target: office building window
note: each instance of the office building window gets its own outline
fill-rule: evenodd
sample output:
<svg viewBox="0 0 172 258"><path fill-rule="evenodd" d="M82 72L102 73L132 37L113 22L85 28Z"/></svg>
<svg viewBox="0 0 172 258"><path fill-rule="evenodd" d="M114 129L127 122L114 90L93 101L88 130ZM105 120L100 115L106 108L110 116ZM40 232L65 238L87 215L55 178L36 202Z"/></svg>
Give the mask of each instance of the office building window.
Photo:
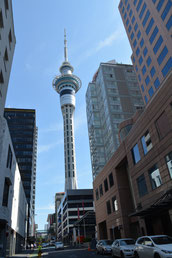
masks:
<svg viewBox="0 0 172 258"><path fill-rule="evenodd" d="M146 56L148 51L146 46L143 51L144 58Z"/></svg>
<svg viewBox="0 0 172 258"><path fill-rule="evenodd" d="M143 59L141 55L139 59L139 64L141 65L143 61Z"/></svg>
<svg viewBox="0 0 172 258"><path fill-rule="evenodd" d="M152 97L154 93L154 91L152 87L150 87L150 89L148 91L150 97Z"/></svg>
<svg viewBox="0 0 172 258"><path fill-rule="evenodd" d="M134 5L136 5L137 1L138 0L134 0Z"/></svg>
<svg viewBox="0 0 172 258"><path fill-rule="evenodd" d="M113 198L112 196L112 206L113 212L117 211L118 209L118 205L117 200L115 195Z"/></svg>
<svg viewBox="0 0 172 258"><path fill-rule="evenodd" d="M141 81L141 77L139 73L138 76L139 81Z"/></svg>
<svg viewBox="0 0 172 258"><path fill-rule="evenodd" d="M132 15L132 10L130 10L129 15L130 18Z"/></svg>
<svg viewBox="0 0 172 258"><path fill-rule="evenodd" d="M148 100L146 94L144 97L146 103L147 105Z"/></svg>
<svg viewBox="0 0 172 258"><path fill-rule="evenodd" d="M146 181L143 173L142 175L137 178L137 183L139 195L141 197L147 194L148 193L147 188Z"/></svg>
<svg viewBox="0 0 172 258"><path fill-rule="evenodd" d="M133 16L131 21L132 23L132 25L135 21L135 16Z"/></svg>
<svg viewBox="0 0 172 258"><path fill-rule="evenodd" d="M142 48L144 44L144 39L142 38L140 42L140 47Z"/></svg>
<svg viewBox="0 0 172 258"><path fill-rule="evenodd" d="M168 50L166 46L165 46L161 52L158 58L157 59L159 65L161 65L161 64L166 56L168 52Z"/></svg>
<svg viewBox="0 0 172 258"><path fill-rule="evenodd" d="M164 0L159 0L159 2L157 6L157 11L159 12L161 10L163 3L164 5Z"/></svg>
<svg viewBox="0 0 172 258"><path fill-rule="evenodd" d="M170 175L171 179L172 177L172 152L171 152L165 157L167 165Z"/></svg>
<svg viewBox="0 0 172 258"><path fill-rule="evenodd" d="M170 0L168 0L168 1L161 16L162 20L164 21L167 15L170 10L172 5L172 1Z"/></svg>
<svg viewBox="0 0 172 258"><path fill-rule="evenodd" d="M135 48L137 44L136 38L133 43L133 47Z"/></svg>
<svg viewBox="0 0 172 258"><path fill-rule="evenodd" d="M154 67L155 66L153 66L150 71L150 72L152 79L156 71Z"/></svg>
<svg viewBox="0 0 172 258"><path fill-rule="evenodd" d="M114 184L113 174L111 172L109 175L109 184L111 188Z"/></svg>
<svg viewBox="0 0 172 258"><path fill-rule="evenodd" d="M140 38L141 34L140 29L137 34L138 41Z"/></svg>
<svg viewBox="0 0 172 258"><path fill-rule="evenodd" d="M122 10L122 13L124 13L125 8L123 6Z"/></svg>
<svg viewBox="0 0 172 258"><path fill-rule="evenodd" d="M135 63L135 59L133 55L132 59L133 63Z"/></svg>
<svg viewBox="0 0 172 258"><path fill-rule="evenodd" d="M3 28L4 27L3 18L2 10L0 10L0 28Z"/></svg>
<svg viewBox="0 0 172 258"><path fill-rule="evenodd" d="M146 66L144 65L142 69L142 74L144 75L146 72Z"/></svg>
<svg viewBox="0 0 172 258"><path fill-rule="evenodd" d="M7 207L8 206L8 202L9 190L11 183L9 178L5 178L4 185L3 195L2 206L6 206Z"/></svg>
<svg viewBox="0 0 172 258"><path fill-rule="evenodd" d="M111 207L110 200L106 202L107 212L108 215L111 214Z"/></svg>
<svg viewBox="0 0 172 258"><path fill-rule="evenodd" d="M126 24L128 27L129 21L129 19L127 18Z"/></svg>
<svg viewBox="0 0 172 258"><path fill-rule="evenodd" d="M164 111L158 119L157 119L155 123L160 140L161 139L165 137L170 131L170 125L168 119L168 118L165 112Z"/></svg>
<svg viewBox="0 0 172 258"><path fill-rule="evenodd" d="M138 72L138 68L137 65L135 66L136 72Z"/></svg>
<svg viewBox="0 0 172 258"><path fill-rule="evenodd" d="M125 11L124 19L126 19L127 15L127 13Z"/></svg>
<svg viewBox="0 0 172 258"><path fill-rule="evenodd" d="M156 0L152 0L152 1L155 5L156 1Z"/></svg>
<svg viewBox="0 0 172 258"><path fill-rule="evenodd" d="M12 164L12 160L13 156L10 145L9 145L7 158L6 167L11 169Z"/></svg>
<svg viewBox="0 0 172 258"><path fill-rule="evenodd" d="M144 0L139 0L138 4L136 9L137 11L138 12L140 8L143 1Z"/></svg>
<svg viewBox="0 0 172 258"><path fill-rule="evenodd" d="M146 3L144 3L139 15L139 18L142 19L142 18L147 6Z"/></svg>
<svg viewBox="0 0 172 258"><path fill-rule="evenodd" d="M103 196L103 190L102 183L99 187L100 197Z"/></svg>
<svg viewBox="0 0 172 258"><path fill-rule="evenodd" d="M96 191L96 200L99 200L99 193L97 188Z"/></svg>
<svg viewBox="0 0 172 258"><path fill-rule="evenodd" d="M154 23L154 19L152 17L146 29L146 34L148 35Z"/></svg>
<svg viewBox="0 0 172 258"><path fill-rule="evenodd" d="M106 178L104 181L104 187L106 193L108 190L108 182Z"/></svg>
<svg viewBox="0 0 172 258"><path fill-rule="evenodd" d="M149 67L152 61L150 56L149 56L146 61L148 67Z"/></svg>
<svg viewBox="0 0 172 258"><path fill-rule="evenodd" d="M151 140L150 135L148 129L144 135L143 135L141 139L142 145L144 152L145 155L151 150L153 146Z"/></svg>
<svg viewBox="0 0 172 258"><path fill-rule="evenodd" d="M144 92L144 87L145 86L141 85L142 92Z"/></svg>
<svg viewBox="0 0 172 258"><path fill-rule="evenodd" d="M125 6L128 2L128 0L125 0Z"/></svg>
<svg viewBox="0 0 172 258"><path fill-rule="evenodd" d="M123 4L123 2L121 0L119 7L122 8Z"/></svg>
<svg viewBox="0 0 172 258"><path fill-rule="evenodd" d="M136 23L134 27L135 32L136 32L138 28L138 24Z"/></svg>
<svg viewBox="0 0 172 258"><path fill-rule="evenodd" d="M128 30L130 34L131 29L131 25L129 25Z"/></svg>
<svg viewBox="0 0 172 258"><path fill-rule="evenodd" d="M157 53L163 41L163 40L162 36L160 36L155 45L153 49L155 55Z"/></svg>
<svg viewBox="0 0 172 258"><path fill-rule="evenodd" d="M131 39L132 41L134 37L134 33L132 31L131 35Z"/></svg>
<svg viewBox="0 0 172 258"><path fill-rule="evenodd" d="M139 46L136 51L136 55L138 56L140 52Z"/></svg>
<svg viewBox="0 0 172 258"><path fill-rule="evenodd" d="M156 89L160 86L160 82L158 76L154 82L154 85Z"/></svg>
<svg viewBox="0 0 172 258"><path fill-rule="evenodd" d="M155 165L151 168L150 168L148 172L149 172L150 182L151 180L151 185L153 190L160 186L162 183L162 182L159 170L157 166L158 165Z"/></svg>
<svg viewBox="0 0 172 258"><path fill-rule="evenodd" d="M171 69L172 67L172 57L169 58L169 59L162 70L162 73L164 77L166 76Z"/></svg>
<svg viewBox="0 0 172 258"><path fill-rule="evenodd" d="M148 75L145 80L146 85L148 85L150 81L150 77Z"/></svg>
<svg viewBox="0 0 172 258"><path fill-rule="evenodd" d="M171 29L172 25L172 15L171 15L166 25L167 30L169 31Z"/></svg>
<svg viewBox="0 0 172 258"><path fill-rule="evenodd" d="M138 145L137 143L132 149L131 152L132 152L132 156L134 164L138 163L140 160L141 159L140 156Z"/></svg>
<svg viewBox="0 0 172 258"><path fill-rule="evenodd" d="M159 31L158 27L156 26L153 31L151 36L150 37L149 42L150 40L151 46L153 42L156 37L156 36Z"/></svg>
<svg viewBox="0 0 172 258"><path fill-rule="evenodd" d="M128 12L130 8L130 4L128 4L127 9Z"/></svg>
<svg viewBox="0 0 172 258"><path fill-rule="evenodd" d="M142 23L142 24L144 28L150 15L150 11L148 9Z"/></svg>

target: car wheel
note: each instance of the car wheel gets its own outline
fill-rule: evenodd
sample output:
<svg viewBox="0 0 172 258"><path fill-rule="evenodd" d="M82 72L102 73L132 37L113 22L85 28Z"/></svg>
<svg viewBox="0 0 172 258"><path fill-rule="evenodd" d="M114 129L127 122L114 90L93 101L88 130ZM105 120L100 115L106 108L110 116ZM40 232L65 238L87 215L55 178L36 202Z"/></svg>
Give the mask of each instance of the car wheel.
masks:
<svg viewBox="0 0 172 258"><path fill-rule="evenodd" d="M122 252L120 253L121 257L122 258L124 258L124 253Z"/></svg>
<svg viewBox="0 0 172 258"><path fill-rule="evenodd" d="M99 254L99 252L100 251L96 250L96 254Z"/></svg>
<svg viewBox="0 0 172 258"><path fill-rule="evenodd" d="M102 255L106 254L105 253L103 249L102 251Z"/></svg>
<svg viewBox="0 0 172 258"><path fill-rule="evenodd" d="M136 252L135 251L134 256L135 258L139 258L139 254Z"/></svg>
<svg viewBox="0 0 172 258"><path fill-rule="evenodd" d="M159 254L157 252L154 256L154 258L161 258Z"/></svg>
<svg viewBox="0 0 172 258"><path fill-rule="evenodd" d="M114 257L115 257L113 253L113 251L111 251L111 256Z"/></svg>

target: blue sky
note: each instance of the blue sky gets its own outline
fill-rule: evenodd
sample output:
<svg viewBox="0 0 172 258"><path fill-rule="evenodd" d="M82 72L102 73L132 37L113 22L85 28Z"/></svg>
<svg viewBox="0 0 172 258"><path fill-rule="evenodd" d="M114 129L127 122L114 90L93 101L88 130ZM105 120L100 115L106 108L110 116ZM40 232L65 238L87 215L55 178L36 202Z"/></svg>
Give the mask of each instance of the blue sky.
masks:
<svg viewBox="0 0 172 258"><path fill-rule="evenodd" d="M68 54L69 60L74 68L74 73L82 80L82 87L76 95L75 128L76 159L78 183L79 188L92 188L92 177L86 114L85 94L88 85L99 66L100 62L106 62L113 59L120 63L126 63L131 64L131 50L122 22L118 9L119 0L28 0L13 0L13 10L16 41L16 45L8 91L6 107L21 108L31 108L36 109L36 121L38 128L38 145L37 168L36 197L36 223L38 223L39 229L43 229L46 222L48 213L54 213L54 197L56 192L64 191L64 158L63 137L62 116L60 106L59 96L52 87L52 82L54 78L59 72L59 68L63 60L64 28L66 28L68 45Z"/></svg>

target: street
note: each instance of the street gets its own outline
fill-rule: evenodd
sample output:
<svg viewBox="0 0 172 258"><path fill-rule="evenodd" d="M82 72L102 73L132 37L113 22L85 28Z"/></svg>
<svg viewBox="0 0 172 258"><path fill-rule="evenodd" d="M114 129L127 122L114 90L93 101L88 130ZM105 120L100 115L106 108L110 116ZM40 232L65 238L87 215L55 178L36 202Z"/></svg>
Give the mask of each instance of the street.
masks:
<svg viewBox="0 0 172 258"><path fill-rule="evenodd" d="M73 249L66 248L63 250L56 250L53 248L45 248L47 249L42 249L42 256L46 258L46 257L51 258L55 257L62 258L86 258L93 257L98 258L107 257L111 257L111 255L98 255L97 256L96 251L88 251L88 249L84 248L76 248L78 249L71 248ZM30 256L33 257L34 255Z"/></svg>

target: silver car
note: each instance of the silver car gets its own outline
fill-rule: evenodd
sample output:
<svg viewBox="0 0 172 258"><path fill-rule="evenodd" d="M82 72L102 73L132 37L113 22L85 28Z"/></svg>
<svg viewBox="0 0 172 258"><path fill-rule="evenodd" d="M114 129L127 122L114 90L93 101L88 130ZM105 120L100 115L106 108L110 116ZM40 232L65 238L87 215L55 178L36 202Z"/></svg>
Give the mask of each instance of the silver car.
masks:
<svg viewBox="0 0 172 258"><path fill-rule="evenodd" d="M96 245L96 250L97 254L104 254L111 253L111 249L112 241L110 240L99 240Z"/></svg>
<svg viewBox="0 0 172 258"><path fill-rule="evenodd" d="M156 235L152 236L144 236L137 239L134 252L135 256L135 257L140 258L168 258L172 257L172 237L170 237L166 235Z"/></svg>
<svg viewBox="0 0 172 258"><path fill-rule="evenodd" d="M131 238L127 238L123 239L117 239L113 242L112 247L112 257L116 256L117 257L134 257L134 250L135 244L135 240Z"/></svg>
<svg viewBox="0 0 172 258"><path fill-rule="evenodd" d="M64 246L62 242L56 242L54 243L55 247L56 250L60 249L64 249Z"/></svg>

